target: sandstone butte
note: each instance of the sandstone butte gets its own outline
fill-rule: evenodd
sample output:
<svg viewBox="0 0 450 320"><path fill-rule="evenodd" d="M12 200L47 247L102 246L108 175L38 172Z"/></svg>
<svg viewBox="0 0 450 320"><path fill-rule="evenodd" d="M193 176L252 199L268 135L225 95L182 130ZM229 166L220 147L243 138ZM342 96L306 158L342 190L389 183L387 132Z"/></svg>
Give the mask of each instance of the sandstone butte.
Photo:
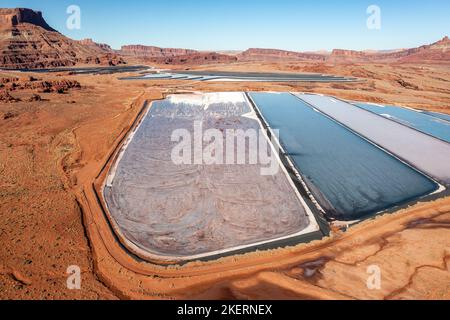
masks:
<svg viewBox="0 0 450 320"><path fill-rule="evenodd" d="M49 26L43 18L42 13L28 9L20 8L16 9L0 9L0 68L23 69L28 69L72 66L80 64L116 65L125 63L125 61L118 55L102 45L92 45L82 41L76 41L68 38L63 35Z"/></svg>

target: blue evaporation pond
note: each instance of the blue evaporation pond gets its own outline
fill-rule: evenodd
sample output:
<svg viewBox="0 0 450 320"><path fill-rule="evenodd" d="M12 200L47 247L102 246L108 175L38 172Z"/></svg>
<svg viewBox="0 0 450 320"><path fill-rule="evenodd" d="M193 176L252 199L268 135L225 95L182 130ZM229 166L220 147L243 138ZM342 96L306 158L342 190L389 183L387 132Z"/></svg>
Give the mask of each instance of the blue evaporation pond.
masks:
<svg viewBox="0 0 450 320"><path fill-rule="evenodd" d="M171 77L171 75L169 74L150 74L146 75L140 78L145 79L170 79Z"/></svg>
<svg viewBox="0 0 450 320"><path fill-rule="evenodd" d="M412 110L404 108L392 106L385 106L356 102L355 105L359 107L403 124L420 131L445 141L450 142L450 122L448 122L426 114Z"/></svg>
<svg viewBox="0 0 450 320"><path fill-rule="evenodd" d="M190 76L182 74L181 74L177 74L175 75L171 75L171 79L177 80L177 79L181 80L186 79Z"/></svg>
<svg viewBox="0 0 450 320"><path fill-rule="evenodd" d="M438 185L428 178L344 127L320 113L296 97L288 93L250 93L251 97L272 129L278 129L280 134L280 142L293 161L316 198L331 218L344 221L356 220L368 215L405 203L422 196L428 194L437 189Z"/></svg>
<svg viewBox="0 0 450 320"><path fill-rule="evenodd" d="M420 111L424 114L430 115L431 116L436 117L440 119L445 120L449 122L450 122L450 115L437 112L427 111Z"/></svg>

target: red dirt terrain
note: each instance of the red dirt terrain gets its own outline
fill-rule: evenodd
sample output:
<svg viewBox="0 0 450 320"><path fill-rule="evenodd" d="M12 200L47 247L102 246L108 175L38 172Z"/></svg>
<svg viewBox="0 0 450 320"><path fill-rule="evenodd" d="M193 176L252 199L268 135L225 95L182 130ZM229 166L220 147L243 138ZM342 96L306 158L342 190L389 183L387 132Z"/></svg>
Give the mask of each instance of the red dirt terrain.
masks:
<svg viewBox="0 0 450 320"><path fill-rule="evenodd" d="M308 244L282 249L238 255L209 262L196 262L181 266L165 267L137 261L120 246L109 226L93 192L92 183L100 184L108 167L108 158L139 116L144 100L161 99L165 94L190 91L232 91L239 90L308 91L330 94L344 98L371 101L376 99L411 106L421 105L444 112L450 110L450 94L442 92L450 79L450 69L425 66L388 66L382 67L368 65L328 69L338 74L344 69L351 73L367 74L364 82L334 86L323 84L216 83L184 81L118 81L115 75L51 75L33 74L34 82L57 83L80 83L61 94L21 85L9 93L19 101L12 103L0 103L0 240L3 245L0 251L0 298L55 299L101 299L130 298L143 299L178 298L231 299L235 298L262 299L399 299L403 298L450 299L449 241L450 203L449 198L422 204L360 224L343 233L336 231L328 238ZM66 268L71 265L79 265L82 271L82 290L69 290L66 286ZM370 290L366 288L367 268L372 265L380 266L383 276L381 290ZM9 72L0 75L6 83L26 84L30 79L22 74ZM393 74L420 85L420 95L410 95L411 90L398 85ZM259 65L261 71L302 68L303 64ZM238 63L228 65L227 70L255 70L257 66ZM25 102L35 94L41 95L42 101ZM210 67L221 68L220 64Z"/></svg>
<svg viewBox="0 0 450 320"><path fill-rule="evenodd" d="M361 81L353 83L255 83L146 80L120 82L115 75L77 75L69 73L23 73L12 71L0 71L0 247L0 299L316 299L450 299L450 197L423 203L358 224L345 232L335 229L328 238L297 246L232 256L208 262L194 262L181 266L164 266L140 261L124 249L109 226L94 191L100 186L110 165L110 159L142 114L144 102L163 98L168 94L198 91L206 92L229 91L292 91L321 93L349 99L393 104L450 113L450 65L446 53L448 38L437 44L396 57L396 61L318 60L300 60L289 54L271 51L258 53L290 58L266 58L221 62L206 65L200 60L182 65L184 69L265 72L316 72L358 77ZM12 68L62 66L84 63L88 57L99 58L98 53L110 50L106 45L97 45L91 41L73 41L52 30L37 12L24 9L1 9L1 64ZM66 285L68 266L79 265L81 272L81 290L69 290ZM372 291L367 286L369 266L379 266L381 273L381 289ZM427 63L412 62L419 54L428 59ZM181 63L179 56L158 57Z"/></svg>

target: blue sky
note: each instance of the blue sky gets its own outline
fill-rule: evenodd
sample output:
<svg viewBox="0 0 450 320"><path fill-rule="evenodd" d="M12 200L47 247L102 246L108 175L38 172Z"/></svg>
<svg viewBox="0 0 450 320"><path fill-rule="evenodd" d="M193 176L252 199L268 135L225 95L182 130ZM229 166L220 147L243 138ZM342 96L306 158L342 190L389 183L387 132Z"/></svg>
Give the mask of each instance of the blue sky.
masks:
<svg viewBox="0 0 450 320"><path fill-rule="evenodd" d="M142 44L166 47L178 47L205 50L240 50L252 47L275 48L302 51L307 51L340 48L360 50L365 49L387 49L413 47L436 41L446 35L450 35L450 1L446 0L368 0L312 0L308 1L296 0L197 0L178 1L174 0L129 0L125 1L109 0L2 0L0 7L26 7L43 11L45 18L50 25L64 34L75 39L92 38L96 41L107 43L118 49L123 44ZM69 30L66 26L67 17L66 8L73 3L81 8L81 30ZM377 4L381 10L381 30L369 30L366 25L367 15L367 6Z"/></svg>

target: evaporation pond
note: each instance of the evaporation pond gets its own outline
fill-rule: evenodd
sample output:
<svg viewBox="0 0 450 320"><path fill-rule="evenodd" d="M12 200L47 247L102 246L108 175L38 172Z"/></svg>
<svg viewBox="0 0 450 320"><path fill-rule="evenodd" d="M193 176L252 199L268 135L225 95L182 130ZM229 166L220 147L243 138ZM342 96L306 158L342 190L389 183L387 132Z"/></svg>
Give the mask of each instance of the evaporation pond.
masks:
<svg viewBox="0 0 450 320"><path fill-rule="evenodd" d="M292 94L286 93L251 93L250 95L268 124L273 129L279 130L281 144L292 160L314 195L330 216L336 219L346 221L358 219L366 215L378 212L412 200L429 193L438 188L436 183L361 137L316 110Z"/></svg>
<svg viewBox="0 0 450 320"><path fill-rule="evenodd" d="M359 107L403 124L420 131L445 141L450 142L450 122L443 120L427 114L404 108L392 106L386 106L357 102L357 103L353 103Z"/></svg>

